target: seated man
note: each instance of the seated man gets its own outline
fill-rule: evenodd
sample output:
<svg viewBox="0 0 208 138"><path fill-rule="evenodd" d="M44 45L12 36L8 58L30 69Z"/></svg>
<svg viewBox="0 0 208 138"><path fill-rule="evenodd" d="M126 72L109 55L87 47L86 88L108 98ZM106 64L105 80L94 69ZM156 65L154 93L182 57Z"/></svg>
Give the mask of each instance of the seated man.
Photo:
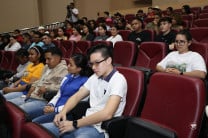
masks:
<svg viewBox="0 0 208 138"><path fill-rule="evenodd" d="M42 115L43 108L47 103L47 101L43 98L43 94L48 91L58 91L60 87L60 84L63 78L66 74L68 74L67 68L65 60L61 60L62 58L62 54L60 49L55 47L48 49L45 53L46 64L44 68L43 73L41 77L38 81L33 82L31 87L29 90L29 91L26 96L17 97L17 98L9 100L17 105L29 114L31 118L34 118L40 115Z"/></svg>
<svg viewBox="0 0 208 138"><path fill-rule="evenodd" d="M104 138L107 134L101 127L101 123L106 120L110 119L115 116L120 116L123 112L126 103L127 85L126 78L125 80L124 76L114 69L112 63L113 59L112 58L112 52L109 46L102 45L98 45L91 48L88 53L90 60L89 64L93 68L94 73L87 81L79 90L79 91L69 98L63 109L59 114L55 116L54 123L47 123L42 125L48 129L58 137L62 135L63 138L68 137L74 137L95 138ZM89 104L90 102L90 108L88 108L86 112L85 117L73 121L67 120L66 115L69 112L84 98L88 96L90 97Z"/></svg>

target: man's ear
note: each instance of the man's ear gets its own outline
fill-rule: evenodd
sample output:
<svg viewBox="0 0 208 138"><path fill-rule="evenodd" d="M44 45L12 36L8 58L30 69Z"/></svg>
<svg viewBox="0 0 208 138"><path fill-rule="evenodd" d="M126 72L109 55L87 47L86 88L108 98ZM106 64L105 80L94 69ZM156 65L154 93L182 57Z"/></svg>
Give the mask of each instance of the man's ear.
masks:
<svg viewBox="0 0 208 138"><path fill-rule="evenodd" d="M110 57L107 58L107 63L110 64L112 64L112 58Z"/></svg>

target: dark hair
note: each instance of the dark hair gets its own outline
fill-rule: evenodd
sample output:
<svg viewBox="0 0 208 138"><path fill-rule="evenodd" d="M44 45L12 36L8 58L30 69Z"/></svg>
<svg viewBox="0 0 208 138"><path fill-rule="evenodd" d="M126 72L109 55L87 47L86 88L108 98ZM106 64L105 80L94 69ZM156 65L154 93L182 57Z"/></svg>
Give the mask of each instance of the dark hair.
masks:
<svg viewBox="0 0 208 138"><path fill-rule="evenodd" d="M172 7L168 7L167 9L172 12L173 10L173 8Z"/></svg>
<svg viewBox="0 0 208 138"><path fill-rule="evenodd" d="M51 38L51 37L49 33L45 33L41 36L46 36L50 38Z"/></svg>
<svg viewBox="0 0 208 138"><path fill-rule="evenodd" d="M189 5L183 5L182 7L184 10L186 14L188 14L192 13Z"/></svg>
<svg viewBox="0 0 208 138"><path fill-rule="evenodd" d="M38 32L40 31L36 31L35 30L34 35L38 35L40 39L42 37L42 33Z"/></svg>
<svg viewBox="0 0 208 138"><path fill-rule="evenodd" d="M192 36L190 32L186 29L185 29L181 31L176 34L176 36L179 35L184 35L186 37L187 41L191 41L192 40Z"/></svg>
<svg viewBox="0 0 208 138"><path fill-rule="evenodd" d="M28 57L29 55L28 50L22 48L20 49L19 50L15 52L15 56L24 57Z"/></svg>
<svg viewBox="0 0 208 138"><path fill-rule="evenodd" d="M32 47L28 50L34 49L32 50L35 50L37 54L40 54L39 62L41 63L45 63L44 52L42 48L40 46L36 45Z"/></svg>
<svg viewBox="0 0 208 138"><path fill-rule="evenodd" d="M109 13L110 12L106 11L103 13L106 14L108 17L109 15Z"/></svg>
<svg viewBox="0 0 208 138"><path fill-rule="evenodd" d="M89 24L85 24L82 26L86 26L88 28L89 32L89 33L93 34L93 29Z"/></svg>
<svg viewBox="0 0 208 138"><path fill-rule="evenodd" d="M71 56L72 60L73 59L76 66L81 68L81 70L79 74L82 76L87 76L88 77L92 75L93 73L92 69L88 66L88 60L86 56L80 53L77 53Z"/></svg>
<svg viewBox="0 0 208 138"><path fill-rule="evenodd" d="M106 32L107 30L107 29L106 25L101 23L98 27L102 27Z"/></svg>
<svg viewBox="0 0 208 138"><path fill-rule="evenodd" d="M57 47L50 47L46 49L45 53L49 52L50 53L53 55L57 55L61 57L61 59L63 55L61 49Z"/></svg>
<svg viewBox="0 0 208 138"><path fill-rule="evenodd" d="M138 22L141 22L142 26L142 29L144 29L144 23L142 19L138 17L134 17L136 18L133 18L132 22L134 20L140 21Z"/></svg>
<svg viewBox="0 0 208 138"><path fill-rule="evenodd" d="M170 17L163 17L161 18L160 19L158 24L160 27L161 22L165 22L172 23L172 18Z"/></svg>
<svg viewBox="0 0 208 138"><path fill-rule="evenodd" d="M95 46L94 46L89 49L87 53L88 57L89 60L91 55L92 54L98 52L100 52L102 56L102 57L106 58L111 57L113 61L113 55L112 48L111 47L104 44L99 44Z"/></svg>
<svg viewBox="0 0 208 138"><path fill-rule="evenodd" d="M23 33L23 36L31 40L31 35L28 33Z"/></svg>

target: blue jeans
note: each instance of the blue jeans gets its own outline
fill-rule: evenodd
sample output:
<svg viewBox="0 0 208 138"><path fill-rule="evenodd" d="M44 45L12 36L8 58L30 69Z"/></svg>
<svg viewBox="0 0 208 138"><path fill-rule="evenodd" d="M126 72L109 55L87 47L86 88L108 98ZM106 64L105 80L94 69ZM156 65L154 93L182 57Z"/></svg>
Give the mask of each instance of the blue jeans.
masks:
<svg viewBox="0 0 208 138"><path fill-rule="evenodd" d="M41 124L46 123L53 122L54 118L57 113L55 112L47 114L45 114L40 116L33 119L32 122L35 122Z"/></svg>
<svg viewBox="0 0 208 138"><path fill-rule="evenodd" d="M35 99L34 98L30 98L26 101L25 102L25 98L21 97L17 97L19 98L16 98L9 101L17 105L21 108L27 113L28 113L31 119L33 119L44 114L43 110L44 106L48 103L46 102L48 101Z"/></svg>
<svg viewBox="0 0 208 138"><path fill-rule="evenodd" d="M101 133L97 131L97 129L92 126L84 126L86 127L81 127L71 132L63 133L65 134L61 135L61 138L105 138L105 137L104 133ZM46 123L41 125L43 125L43 127L44 127L53 133L56 137L60 137L59 132L58 126L57 128L54 124L55 123Z"/></svg>
<svg viewBox="0 0 208 138"><path fill-rule="evenodd" d="M5 99L9 101L16 98L20 97L24 94L21 92L13 92L5 94L4 95Z"/></svg>

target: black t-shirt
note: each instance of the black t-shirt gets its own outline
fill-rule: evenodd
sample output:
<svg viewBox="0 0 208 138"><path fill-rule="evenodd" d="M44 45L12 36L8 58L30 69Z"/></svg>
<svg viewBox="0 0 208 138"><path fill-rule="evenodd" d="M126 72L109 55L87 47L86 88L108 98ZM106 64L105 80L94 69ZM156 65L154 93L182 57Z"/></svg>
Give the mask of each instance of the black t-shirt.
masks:
<svg viewBox="0 0 208 138"><path fill-rule="evenodd" d="M164 35L162 33L156 36L156 37L155 41L160 42L164 42L168 45L172 44L175 40L176 34L176 32L171 30L168 34Z"/></svg>
<svg viewBox="0 0 208 138"><path fill-rule="evenodd" d="M134 31L129 34L128 39L129 41L133 41L136 45L139 45L143 42L147 41L151 41L151 37L150 33L144 30L142 31L138 33L137 33Z"/></svg>

